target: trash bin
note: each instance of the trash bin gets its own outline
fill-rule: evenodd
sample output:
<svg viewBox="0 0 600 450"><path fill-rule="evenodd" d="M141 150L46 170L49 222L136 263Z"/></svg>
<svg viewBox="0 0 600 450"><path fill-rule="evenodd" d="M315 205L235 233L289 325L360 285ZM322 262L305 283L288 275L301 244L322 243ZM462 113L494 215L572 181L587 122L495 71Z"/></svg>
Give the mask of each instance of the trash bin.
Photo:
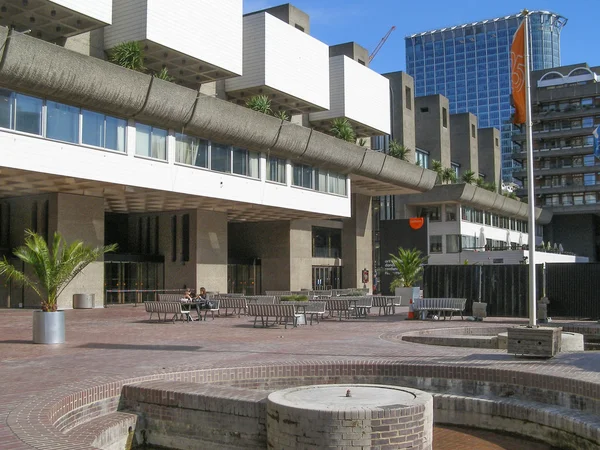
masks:
<svg viewBox="0 0 600 450"><path fill-rule="evenodd" d="M90 309L94 308L95 302L95 294L73 294L73 309Z"/></svg>

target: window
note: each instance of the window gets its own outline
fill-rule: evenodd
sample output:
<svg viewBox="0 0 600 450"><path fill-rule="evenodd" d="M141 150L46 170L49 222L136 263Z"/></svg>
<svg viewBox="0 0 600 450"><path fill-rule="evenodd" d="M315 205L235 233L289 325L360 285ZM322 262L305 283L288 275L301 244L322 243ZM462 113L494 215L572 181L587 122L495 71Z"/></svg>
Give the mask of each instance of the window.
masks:
<svg viewBox="0 0 600 450"><path fill-rule="evenodd" d="M333 194L342 195L346 195L346 175L332 173L330 172L328 176L328 181L329 183L328 188L328 192Z"/></svg>
<svg viewBox="0 0 600 450"><path fill-rule="evenodd" d="M295 28L303 32L305 31L304 27L300 26L302 25L296 24L295 23Z"/></svg>
<svg viewBox="0 0 600 450"><path fill-rule="evenodd" d="M446 221L451 222L452 222L456 221L456 211L457 205L453 204L446 204L445 207L446 217Z"/></svg>
<svg viewBox="0 0 600 450"><path fill-rule="evenodd" d="M26 96L22 94L16 94L15 97L16 104L15 113L15 130L38 135L42 135L42 112L43 100L38 98Z"/></svg>
<svg viewBox="0 0 600 450"><path fill-rule="evenodd" d="M446 235L446 253L459 253L460 251L460 243L461 239L460 235Z"/></svg>
<svg viewBox="0 0 600 450"><path fill-rule="evenodd" d="M417 149L415 153L415 164L423 168L428 168L429 166L429 154L426 152Z"/></svg>
<svg viewBox="0 0 600 450"><path fill-rule="evenodd" d="M573 194L573 204L576 205L583 205L584 203L584 195L581 193L575 193L577 194Z"/></svg>
<svg viewBox="0 0 600 450"><path fill-rule="evenodd" d="M47 100L46 105L47 112L46 121L46 137L52 139L74 143L79 143L79 108Z"/></svg>
<svg viewBox="0 0 600 450"><path fill-rule="evenodd" d="M234 148L233 151L233 173L259 179L259 163L260 157L258 153L249 151L244 149Z"/></svg>
<svg viewBox="0 0 600 450"><path fill-rule="evenodd" d="M0 89L0 128L12 128L13 105L14 101L12 92L4 89Z"/></svg>
<svg viewBox="0 0 600 450"><path fill-rule="evenodd" d="M166 160L167 130L162 129L138 123L136 125L136 154L142 156L165 160Z"/></svg>
<svg viewBox="0 0 600 450"><path fill-rule="evenodd" d="M421 107L420 110L421 113L427 113L429 112L429 108L427 107Z"/></svg>
<svg viewBox="0 0 600 450"><path fill-rule="evenodd" d="M125 138L127 122L125 120L86 110L81 110L82 120L82 144L89 145L124 152L125 152Z"/></svg>
<svg viewBox="0 0 600 450"><path fill-rule="evenodd" d="M342 240L342 230L333 228L317 227L312 226L312 257L341 258Z"/></svg>
<svg viewBox="0 0 600 450"><path fill-rule="evenodd" d="M477 238L474 236L461 235L461 250L464 249L468 249L472 250L477 248Z"/></svg>
<svg viewBox="0 0 600 450"><path fill-rule="evenodd" d="M178 216L175 215L171 216L171 259L174 263L177 259L177 217Z"/></svg>
<svg viewBox="0 0 600 450"><path fill-rule="evenodd" d="M586 193L585 196L585 203L588 204L596 204L597 200L597 194L595 193Z"/></svg>
<svg viewBox="0 0 600 450"><path fill-rule="evenodd" d="M208 166L208 141L188 135L178 133L176 136L176 162L193 166L207 168Z"/></svg>
<svg viewBox="0 0 600 450"><path fill-rule="evenodd" d="M216 171L229 173L231 170L231 146L212 142L211 147L211 169Z"/></svg>
<svg viewBox="0 0 600 450"><path fill-rule="evenodd" d="M448 126L448 118L447 109L443 107L442 108L442 124L444 128L447 128Z"/></svg>
<svg viewBox="0 0 600 450"><path fill-rule="evenodd" d="M314 188L313 187L313 170L311 166L299 164L295 164L293 170L293 185L310 189Z"/></svg>
<svg viewBox="0 0 600 450"><path fill-rule="evenodd" d="M279 183L286 184L286 160L274 157L269 157L268 161L267 180Z"/></svg>
<svg viewBox="0 0 600 450"><path fill-rule="evenodd" d="M419 212L418 215L420 217L429 217L429 221L437 222L441 221L441 207L439 206L428 206L426 207L421 207Z"/></svg>
<svg viewBox="0 0 600 450"><path fill-rule="evenodd" d="M430 253L442 253L442 236L440 235L431 235L430 238Z"/></svg>
<svg viewBox="0 0 600 450"><path fill-rule="evenodd" d="M357 62L362 65L365 66L366 64L364 63L366 62L360 59L358 59Z"/></svg>
<svg viewBox="0 0 600 450"><path fill-rule="evenodd" d="M184 214L182 218L182 261L189 261L190 257L190 214Z"/></svg>
<svg viewBox="0 0 600 450"><path fill-rule="evenodd" d="M471 124L471 134L472 138L476 138L476 128L474 124Z"/></svg>
<svg viewBox="0 0 600 450"><path fill-rule="evenodd" d="M594 173L590 173L592 174L584 174L584 183L582 183L586 186L592 186L596 184L596 174Z"/></svg>
<svg viewBox="0 0 600 450"><path fill-rule="evenodd" d="M405 87L405 105L406 109L411 110L412 110L412 92L410 87L406 86Z"/></svg>

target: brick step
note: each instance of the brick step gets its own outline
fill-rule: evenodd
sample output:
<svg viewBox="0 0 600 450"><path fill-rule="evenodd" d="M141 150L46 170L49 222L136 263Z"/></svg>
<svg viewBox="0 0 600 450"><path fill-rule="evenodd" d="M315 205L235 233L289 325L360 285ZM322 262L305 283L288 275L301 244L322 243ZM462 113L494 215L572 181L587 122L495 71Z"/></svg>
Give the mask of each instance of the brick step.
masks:
<svg viewBox="0 0 600 450"><path fill-rule="evenodd" d="M83 444L87 444L95 448L106 448L110 447L119 448L130 448L127 446L128 440L132 440L137 422L138 416L130 413L117 411L97 417L70 430L67 434L68 437L75 439Z"/></svg>
<svg viewBox="0 0 600 450"><path fill-rule="evenodd" d="M600 415L560 406L514 398L484 397L475 397L447 394L433 394L434 400L434 417L436 423L444 424L463 425L477 428L490 429L523 435L546 442L552 445L569 450L588 450L600 448ZM550 435L552 440L547 440Z"/></svg>

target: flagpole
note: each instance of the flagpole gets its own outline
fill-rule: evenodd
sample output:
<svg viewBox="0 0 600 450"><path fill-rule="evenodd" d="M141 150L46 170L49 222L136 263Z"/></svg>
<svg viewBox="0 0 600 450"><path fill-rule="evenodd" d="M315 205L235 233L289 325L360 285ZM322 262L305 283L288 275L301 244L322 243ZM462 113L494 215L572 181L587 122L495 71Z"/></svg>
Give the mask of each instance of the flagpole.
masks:
<svg viewBox="0 0 600 450"><path fill-rule="evenodd" d="M523 11L525 23L524 33L525 53L525 86L526 100L525 104L526 112L527 180L528 200L528 220L529 270L529 327L533 328L537 326L536 293L536 273L535 250L536 237L535 220L535 203L534 172L533 168L534 164L533 156L531 102L530 63L529 30L529 21L528 10Z"/></svg>

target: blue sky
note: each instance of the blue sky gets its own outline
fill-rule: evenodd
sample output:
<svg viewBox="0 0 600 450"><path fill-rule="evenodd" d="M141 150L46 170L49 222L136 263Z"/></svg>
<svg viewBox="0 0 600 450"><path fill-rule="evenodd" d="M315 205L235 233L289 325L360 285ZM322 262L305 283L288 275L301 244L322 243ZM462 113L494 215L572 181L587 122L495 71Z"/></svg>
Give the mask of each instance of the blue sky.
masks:
<svg viewBox="0 0 600 450"><path fill-rule="evenodd" d="M372 51L393 24L396 28L370 66L379 73L405 70L404 36L419 32L514 14L524 9L552 11L566 17L568 21L561 35L561 61L563 65L586 62L593 66L600 65L598 22L600 15L600 0L576 0L572 2L552 0L521 2L513 0L496 1L484 0L427 0L411 2L404 0L297 0L289 2L309 14L311 21L311 35L329 45L354 41ZM244 13L258 10L282 4L282 0L244 0Z"/></svg>

